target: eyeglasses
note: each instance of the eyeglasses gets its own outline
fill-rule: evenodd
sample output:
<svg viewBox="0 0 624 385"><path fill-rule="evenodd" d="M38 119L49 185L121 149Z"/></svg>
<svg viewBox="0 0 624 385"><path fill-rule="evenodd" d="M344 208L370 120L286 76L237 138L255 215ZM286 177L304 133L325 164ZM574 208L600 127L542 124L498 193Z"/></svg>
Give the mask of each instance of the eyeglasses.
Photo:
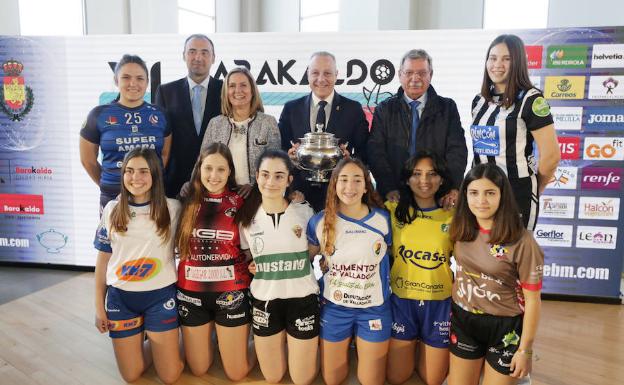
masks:
<svg viewBox="0 0 624 385"><path fill-rule="evenodd" d="M429 71L421 70L423 71L401 71L402 74L407 77L410 78L416 75L420 78L424 78L428 76L429 75Z"/></svg>

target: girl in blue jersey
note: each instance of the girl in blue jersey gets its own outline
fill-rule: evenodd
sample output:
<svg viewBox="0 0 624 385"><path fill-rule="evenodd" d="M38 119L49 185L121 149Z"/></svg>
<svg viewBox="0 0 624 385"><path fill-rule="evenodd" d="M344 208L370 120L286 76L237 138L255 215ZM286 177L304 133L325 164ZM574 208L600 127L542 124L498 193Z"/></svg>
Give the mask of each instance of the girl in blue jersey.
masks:
<svg viewBox="0 0 624 385"><path fill-rule="evenodd" d="M177 277L174 261L173 237L175 233L180 204L176 201L165 197L162 173L159 160L154 150L137 148L127 154L122 165L123 184L119 198L106 204L95 238L94 245L99 250L95 273L95 303L96 313L95 326L102 333L108 331L112 340L118 367L123 379L128 382L136 381L153 361L157 375L166 384L175 382L183 369L183 363L180 356L175 284ZM144 344L144 332L150 340Z"/></svg>
<svg viewBox="0 0 624 385"><path fill-rule="evenodd" d="M386 361L392 324L392 318L389 300L390 293L388 248L392 243L390 219L372 185L368 171L360 160L347 158L339 162L329 181L325 210L317 214L310 220L307 230L310 254L315 255L320 252L324 259L322 263L326 271L322 280L321 323L321 370L325 384L336 385L344 381L348 374L348 355L351 338L355 334L358 353L357 377L362 384L383 384L386 377Z"/></svg>
<svg viewBox="0 0 624 385"><path fill-rule="evenodd" d="M145 62L138 56L125 54L116 65L114 73L114 80L119 90L119 99L108 104L98 106L91 110L80 132L80 153L81 163L91 178L100 188L100 210L120 193L121 179L120 168L126 153L135 148L147 148L155 150L161 160L163 167L167 165L171 143L171 132L168 127L164 112L158 106L145 102L144 98L148 83L148 72ZM100 149L102 153L102 163L97 162Z"/></svg>
<svg viewBox="0 0 624 385"><path fill-rule="evenodd" d="M450 259L453 245L449 236L449 227L454 210L446 210L436 204L450 189L447 170L442 160L436 155L428 151L420 151L406 162L401 174L400 202L385 202L391 214L393 239L393 262L391 272L393 326L388 357L387 381L393 384L402 384L411 377L416 366L421 380L428 385L441 384L447 376L449 361L449 350L450 300L453 276L450 266Z"/></svg>

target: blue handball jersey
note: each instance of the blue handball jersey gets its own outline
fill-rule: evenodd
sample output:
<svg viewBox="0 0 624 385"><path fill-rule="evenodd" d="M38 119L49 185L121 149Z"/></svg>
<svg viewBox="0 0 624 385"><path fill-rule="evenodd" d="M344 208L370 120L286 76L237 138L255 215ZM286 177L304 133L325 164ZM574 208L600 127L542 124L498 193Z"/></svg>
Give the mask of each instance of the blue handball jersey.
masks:
<svg viewBox="0 0 624 385"><path fill-rule="evenodd" d="M95 107L90 113L80 132L81 136L88 141L99 145L102 153L102 171L99 185L105 185L120 186L120 170L125 154L135 148L140 147L154 149L160 158L165 138L171 134L164 112L158 106L146 103L134 108L125 107L117 102Z"/></svg>

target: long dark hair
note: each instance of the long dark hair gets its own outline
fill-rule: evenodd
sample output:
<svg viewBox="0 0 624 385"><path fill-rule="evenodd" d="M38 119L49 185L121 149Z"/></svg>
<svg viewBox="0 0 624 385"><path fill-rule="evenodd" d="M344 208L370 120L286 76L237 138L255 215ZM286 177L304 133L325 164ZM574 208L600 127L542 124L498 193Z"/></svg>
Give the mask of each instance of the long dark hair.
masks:
<svg viewBox="0 0 624 385"><path fill-rule="evenodd" d="M237 211L235 218L235 222L239 224L243 227L249 227L260 206L262 203L262 196L259 190L257 179L253 185L249 196L245 201L241 209ZM288 171L287 178L294 175L294 166L287 153L281 150L273 149L266 149L257 160L255 166L255 172L258 173L262 162L266 159L280 159L285 165ZM286 188L285 199L289 200L291 189L290 185Z"/></svg>
<svg viewBox="0 0 624 385"><path fill-rule="evenodd" d="M487 62L492 48L499 44L504 43L509 50L511 62L505 91L502 98L501 102L504 107L508 108L515 103L518 93L522 90L526 91L534 87L531 82L528 72L528 67L526 53L523 41L518 36L510 34L504 34L495 38L490 45L486 55L484 73L481 90L481 95L489 102L493 102L493 83L490 78L487 71Z"/></svg>
<svg viewBox="0 0 624 385"><path fill-rule="evenodd" d="M367 168L361 160L353 158L343 158L336 166L332 172L328 185L324 215L324 222L321 243L321 253L328 256L333 255L335 250L336 233L335 228L339 206L339 199L337 193L336 187L340 173L346 165L353 164L362 170L365 180L365 187L366 191L362 197L362 202L370 208L374 207L383 208L383 202L373 187L369 172Z"/></svg>
<svg viewBox="0 0 624 385"><path fill-rule="evenodd" d="M418 213L422 208L419 207L414 197L414 194L409 185L409 180L413 174L413 170L420 160L425 159L431 159L434 171L441 177L442 183L434 196L436 202L450 191L451 187L451 183L448 170L443 159L432 152L427 150L419 150L413 157L407 160L401 172L400 183L400 197L399 202L395 211L395 216L399 222L408 224L418 217Z"/></svg>
<svg viewBox="0 0 624 385"><path fill-rule="evenodd" d="M493 224L490 234L490 243L496 243L509 244L518 241L522 236L524 228L513 191L506 175L499 167L492 163L483 163L475 166L467 173L462 183L456 209L450 229L450 237L453 242L472 241L476 239L479 231L479 225L475 216L470 209L467 200L467 188L473 181L484 178L488 179L500 189L500 203L493 219Z"/></svg>
<svg viewBox="0 0 624 385"><path fill-rule="evenodd" d="M144 148L134 148L125 155L121 168L121 186L118 204L113 209L110 215L111 224L113 229L120 233L125 233L130 219L130 213L129 204L132 200L132 195L127 189L123 180L127 165L130 160L136 157L141 157L145 159L148 165L152 179L152 186L150 192L150 217L156 225L157 229L157 233L165 242L169 237L171 220L168 209L164 186L161 162L155 150Z"/></svg>
<svg viewBox="0 0 624 385"><path fill-rule="evenodd" d="M201 181L201 165L206 157L213 154L219 154L226 160L230 169L230 173L225 187L231 191L237 189L233 159L230 150L225 144L218 142L214 142L207 146L202 148L199 155L192 172L192 178L190 182L190 189L186 198L184 199L182 211L176 237L176 244L180 253L180 259L185 260L190 253L189 242L203 198L209 193ZM206 220L209 221L215 215L216 211L217 203L208 202L208 209L206 213Z"/></svg>

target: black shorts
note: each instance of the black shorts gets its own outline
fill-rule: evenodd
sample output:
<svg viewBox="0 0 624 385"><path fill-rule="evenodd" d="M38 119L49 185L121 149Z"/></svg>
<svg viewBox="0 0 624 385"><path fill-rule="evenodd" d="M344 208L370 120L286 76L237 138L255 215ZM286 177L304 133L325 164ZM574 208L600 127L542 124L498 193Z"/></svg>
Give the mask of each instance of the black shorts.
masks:
<svg viewBox="0 0 624 385"><path fill-rule="evenodd" d="M184 326L201 326L214 320L217 325L228 327L235 327L251 323L251 314L249 289L224 292L195 292L178 288L177 294L178 304L178 312L180 319L180 324Z"/></svg>
<svg viewBox="0 0 624 385"><path fill-rule="evenodd" d="M530 231L534 231L539 211L539 202L537 181L537 177L534 175L530 177L509 180L519 209L524 226Z"/></svg>
<svg viewBox="0 0 624 385"><path fill-rule="evenodd" d="M270 336L278 333L285 329L288 334L293 337L299 339L310 339L319 336L320 311L318 295L312 294L301 298L279 299L264 301L253 299L253 307L252 311L253 319L253 330L255 335L262 336Z"/></svg>
<svg viewBox="0 0 624 385"><path fill-rule="evenodd" d="M454 303L451 303L451 323L450 352L456 356L465 359L478 359L484 357L491 367L500 373L507 375L511 373L510 368L511 360L518 347L522 330L522 315L512 317L498 316L483 314L475 314L462 309Z"/></svg>

